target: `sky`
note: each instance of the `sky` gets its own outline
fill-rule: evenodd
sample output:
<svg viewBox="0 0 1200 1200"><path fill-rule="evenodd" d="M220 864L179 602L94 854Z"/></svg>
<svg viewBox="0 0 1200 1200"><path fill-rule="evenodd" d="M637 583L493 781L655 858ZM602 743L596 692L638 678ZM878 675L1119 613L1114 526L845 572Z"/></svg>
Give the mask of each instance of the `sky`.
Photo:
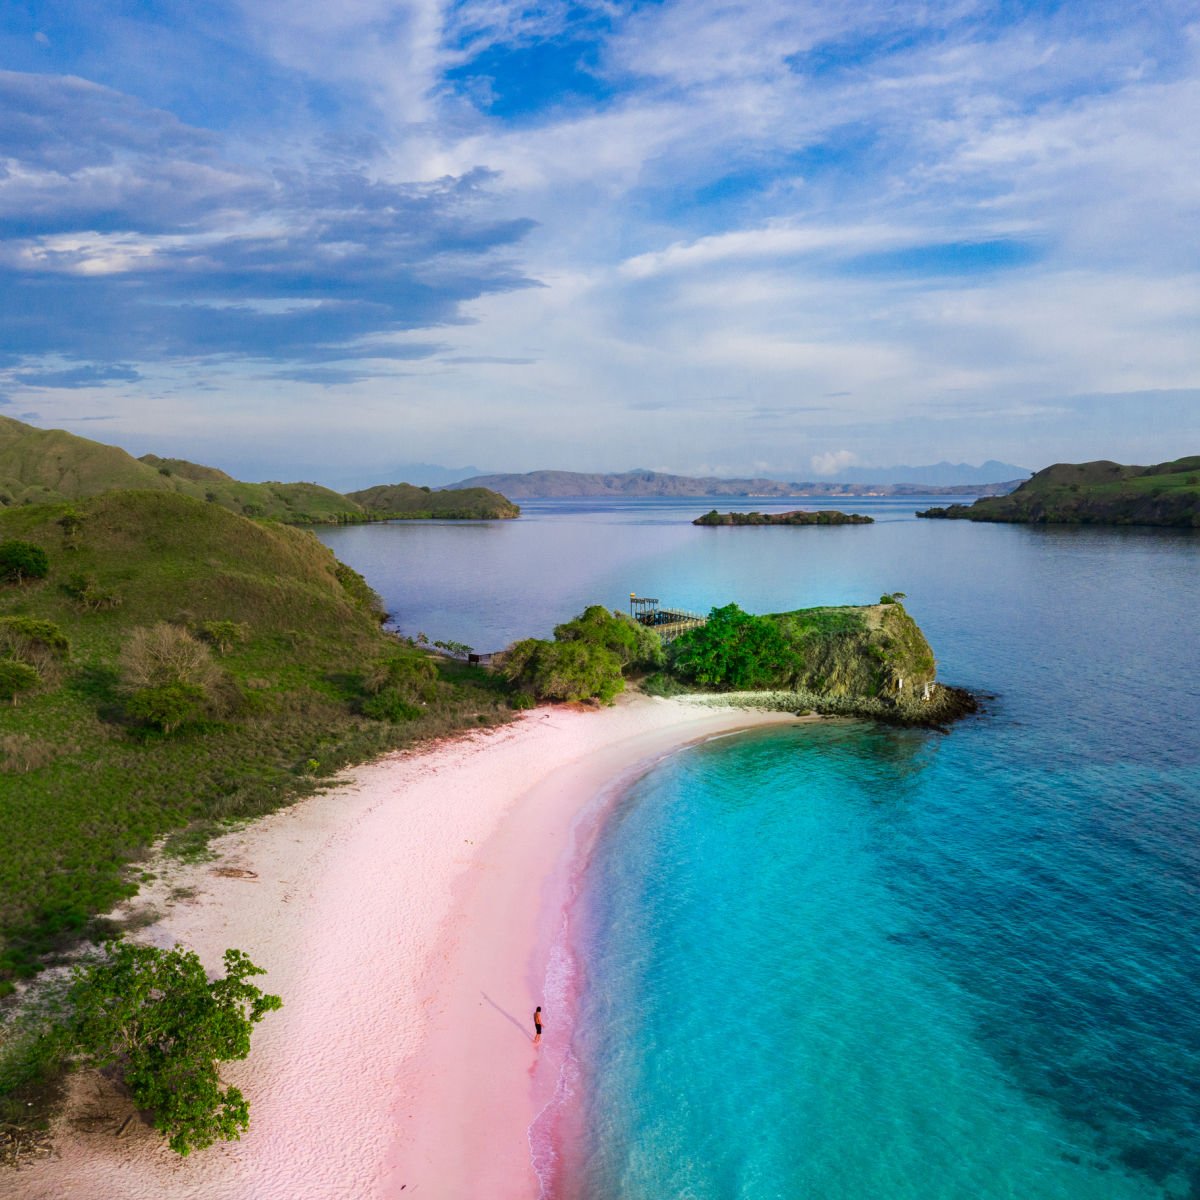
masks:
<svg viewBox="0 0 1200 1200"><path fill-rule="evenodd" d="M828 475L846 466L998 459L1028 467L1100 458L1145 464L1200 451L1200 4L1193 0L930 0L661 0L409 0L6 0L0 8L0 414L126 447L218 465L242 477L378 483L398 464L423 462L506 471L659 469L684 473Z"/></svg>

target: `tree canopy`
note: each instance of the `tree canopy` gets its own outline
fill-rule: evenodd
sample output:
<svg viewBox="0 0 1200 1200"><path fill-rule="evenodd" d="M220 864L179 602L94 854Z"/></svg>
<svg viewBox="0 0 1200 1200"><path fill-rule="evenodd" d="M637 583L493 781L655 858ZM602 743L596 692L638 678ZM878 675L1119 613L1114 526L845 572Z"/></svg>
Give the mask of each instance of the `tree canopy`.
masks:
<svg viewBox="0 0 1200 1200"><path fill-rule="evenodd" d="M283 1003L278 996L263 993L248 977L265 973L242 952L231 948L224 953L225 975L210 981L198 956L180 946L165 950L122 942L108 945L104 959L76 970L70 996L74 1011L72 1031L74 1048L82 1062L99 1067L119 1067L137 1105L152 1112L155 1128L167 1135L170 1147L183 1156L221 1140L236 1140L249 1124L249 1105L239 1089L220 1085L219 1064L248 1056L252 1027Z"/></svg>
<svg viewBox="0 0 1200 1200"><path fill-rule="evenodd" d="M707 686L737 690L746 690L777 685L789 676L795 665L796 656L775 621L747 613L734 604L712 609L707 623L682 635L672 644L671 663L673 672L682 678Z"/></svg>

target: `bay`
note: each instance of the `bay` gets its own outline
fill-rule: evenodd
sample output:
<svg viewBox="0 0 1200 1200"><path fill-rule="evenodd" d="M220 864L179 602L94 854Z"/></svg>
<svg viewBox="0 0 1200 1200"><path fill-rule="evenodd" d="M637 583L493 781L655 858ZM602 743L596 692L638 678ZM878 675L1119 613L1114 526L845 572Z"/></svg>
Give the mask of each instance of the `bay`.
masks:
<svg viewBox="0 0 1200 1200"><path fill-rule="evenodd" d="M910 500L827 504L877 516L873 527L700 529L689 524L708 502L534 503L517 522L474 526L401 524L326 530L319 535L381 592L398 628L491 649L550 629L591 602L622 608L631 590L699 611L733 600L752 612L869 601L897 589L936 649L941 679L988 693L984 713L944 735L848 722L725 739L672 757L634 787L607 826L585 880L574 948L586 978L573 1047L587 1085L585 1137L565 1150L554 1194L594 1197L1036 1197L1200 1197L1200 1014L1200 841L1200 656L1196 644L1200 536L1172 531L974 525L914 520Z"/></svg>

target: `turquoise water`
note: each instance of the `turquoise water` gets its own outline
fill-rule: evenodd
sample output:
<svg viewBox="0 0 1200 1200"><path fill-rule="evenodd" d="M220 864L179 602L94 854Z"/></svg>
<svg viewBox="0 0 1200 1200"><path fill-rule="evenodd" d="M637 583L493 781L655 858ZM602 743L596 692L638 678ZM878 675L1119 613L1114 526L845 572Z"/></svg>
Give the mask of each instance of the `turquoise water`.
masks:
<svg viewBox="0 0 1200 1200"><path fill-rule="evenodd" d="M901 506L879 505L876 526L812 531L698 530L687 524L697 505L561 505L503 527L386 527L333 531L326 539L382 591L401 628L493 647L552 626L590 601L618 605L631 589L699 609L734 599L753 612L864 599L899 588L937 651L941 678L989 693L984 713L944 735L847 722L733 736L670 757L639 782L613 812L584 875L572 934L580 984L571 1051L580 1080L548 1194L573 1200L812 1198L816 1200L1072 1200L1200 1197L1200 650L1200 536L1148 530L1052 530L913 521Z"/></svg>
<svg viewBox="0 0 1200 1200"><path fill-rule="evenodd" d="M580 956L585 973L573 1049L583 1068L586 1144L567 1148L571 1174L554 1189L562 1196L731 1198L1130 1198L1198 1195L1200 1155L1195 873L1135 814L1171 795L1198 794L1197 770L1131 765L1107 782L1037 759L1017 766L973 737L940 737L848 724L738 736L675 755L636 786L612 820L589 871Z"/></svg>

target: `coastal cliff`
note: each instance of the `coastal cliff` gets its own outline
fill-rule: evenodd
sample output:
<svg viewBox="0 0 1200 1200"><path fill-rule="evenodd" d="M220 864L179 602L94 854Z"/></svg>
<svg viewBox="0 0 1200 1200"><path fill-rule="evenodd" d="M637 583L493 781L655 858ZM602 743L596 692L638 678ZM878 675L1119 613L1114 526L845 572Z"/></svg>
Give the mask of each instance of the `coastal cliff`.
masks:
<svg viewBox="0 0 1200 1200"><path fill-rule="evenodd" d="M1056 464L1034 475L1009 495L978 499L971 507L959 504L917 512L917 517L988 522L1050 524L1135 525L1200 529L1200 456L1193 456L1151 466L1126 466L1105 460L1080 464Z"/></svg>

